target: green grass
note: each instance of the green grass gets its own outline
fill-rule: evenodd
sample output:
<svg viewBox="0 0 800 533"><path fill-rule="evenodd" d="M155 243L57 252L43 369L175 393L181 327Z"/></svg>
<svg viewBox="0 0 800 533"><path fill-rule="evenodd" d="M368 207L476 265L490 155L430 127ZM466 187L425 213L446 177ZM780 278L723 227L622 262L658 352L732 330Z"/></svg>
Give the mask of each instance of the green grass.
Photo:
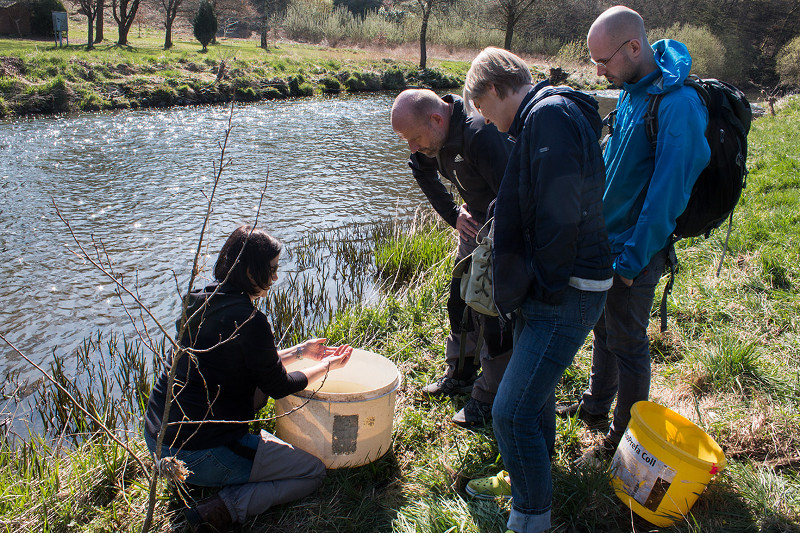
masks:
<svg viewBox="0 0 800 533"><path fill-rule="evenodd" d="M421 271L427 271L449 257L456 244L451 228L437 219L432 220L429 214L427 220L415 221L411 227L401 228L390 237L376 241L375 259L378 270L381 276L396 283L403 283L408 281ZM426 230L421 231L416 228L417 224Z"/></svg>
<svg viewBox="0 0 800 533"><path fill-rule="evenodd" d="M221 40L204 54L199 52L199 44L176 36L172 49L163 50L162 36L156 32L145 31L141 37L131 36L130 46L120 47L111 43L115 38L113 30L106 32L106 42L96 45L93 50L86 50L84 44L58 48L46 41L0 38L2 70L0 89L4 102L0 109L3 115L19 115L83 110L88 111L117 108L199 104L230 100L253 101L290 96L306 96L327 91L334 87L351 92L402 89L408 84L444 88L460 86L467 64L457 67L451 61L441 70L433 59L429 70L419 72L414 61L395 60L381 53L354 49L332 49L320 46L282 43L263 51L255 39L245 40L239 39ZM191 86L194 90L178 96L170 88ZM57 94L48 86L57 79L63 87Z"/></svg>
<svg viewBox="0 0 800 533"><path fill-rule="evenodd" d="M708 238L681 242L678 252L682 265L669 306L669 331L661 335L655 320L651 328L653 359L652 399L692 419L724 448L729 465L708 487L685 519L668 528L656 528L633 516L608 486L609 472L574 465L574 461L597 437L574 420L558 421L554 469L553 531L780 532L800 532L800 483L797 454L800 445L800 354L797 244L800 234L794 215L800 210L800 185L794 140L800 136L800 98L783 103L776 117L759 117L750 136L750 181L735 215L730 249L719 278L714 276L724 237L721 231ZM385 225L310 236L292 253L308 279L299 277L269 303L278 336L292 329L294 308L282 309L279 302L298 304L298 309L340 299L323 290L332 275L355 285L374 276L380 255L412 257L408 281L382 293L368 304L343 299L325 309L324 318L292 334L299 338L314 333L376 351L396 362L404 379L397 398L392 451L364 468L331 471L321 490L295 504L281 505L252 520L245 529L258 532L503 532L508 503L471 501L462 490L469 478L496 473L503 466L491 428L466 432L448 423L466 399L423 401L417 392L443 370L444 340L449 330L445 307L451 267L452 233L429 217L399 230ZM79 438L73 450L47 443L31 434L21 449L0 448L0 531L138 531L145 503L144 477L134 461L99 433L92 438ZM100 414L111 412L99 399L132 383L149 383L152 378L135 344L103 336L88 340L82 365L94 398L80 397ZM591 347L587 340L556 392L560 401L572 400L587 386ZM168 532L182 503L174 489L160 487L155 530ZM77 421L69 411L42 410L56 425L53 433L93 432L91 425ZM115 407L115 412L140 414L143 394L136 392ZM138 428L127 436L138 456L147 458ZM91 364L99 354L126 363L116 367ZM40 407L57 403L57 397L45 392ZM64 371L54 373L68 386L69 378Z"/></svg>

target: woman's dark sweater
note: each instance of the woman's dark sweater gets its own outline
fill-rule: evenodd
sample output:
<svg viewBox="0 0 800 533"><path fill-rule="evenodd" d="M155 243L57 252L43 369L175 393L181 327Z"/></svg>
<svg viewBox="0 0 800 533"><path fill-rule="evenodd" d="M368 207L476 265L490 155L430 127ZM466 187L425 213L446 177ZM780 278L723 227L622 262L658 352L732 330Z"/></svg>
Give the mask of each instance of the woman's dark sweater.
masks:
<svg viewBox="0 0 800 533"><path fill-rule="evenodd" d="M230 290L224 285L211 297L218 285L214 284L204 289L192 292L187 316L192 317L179 344L194 351L182 354L178 362L173 390L175 398L169 416L169 422L215 420L235 421L230 423L193 424L168 424L163 445L188 449L204 449L227 445L241 438L248 430L248 424L234 422L254 419L254 395L256 387L277 400L307 387L307 378L300 372L287 373L278 355L271 327L263 313L255 309L248 295ZM161 428L166 396L168 374L173 363L171 355L150 394L145 419L146 430L154 439Z"/></svg>

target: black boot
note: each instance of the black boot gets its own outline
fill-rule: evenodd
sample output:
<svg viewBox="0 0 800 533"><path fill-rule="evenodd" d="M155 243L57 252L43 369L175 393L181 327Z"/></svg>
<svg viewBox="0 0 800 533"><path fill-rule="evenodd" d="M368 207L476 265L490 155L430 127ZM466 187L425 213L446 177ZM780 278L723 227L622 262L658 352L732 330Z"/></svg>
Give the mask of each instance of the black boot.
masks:
<svg viewBox="0 0 800 533"><path fill-rule="evenodd" d="M224 502L218 495L214 495L197 503L195 507L185 509L184 514L189 525L195 533L224 533L232 530L234 524L229 512Z"/></svg>

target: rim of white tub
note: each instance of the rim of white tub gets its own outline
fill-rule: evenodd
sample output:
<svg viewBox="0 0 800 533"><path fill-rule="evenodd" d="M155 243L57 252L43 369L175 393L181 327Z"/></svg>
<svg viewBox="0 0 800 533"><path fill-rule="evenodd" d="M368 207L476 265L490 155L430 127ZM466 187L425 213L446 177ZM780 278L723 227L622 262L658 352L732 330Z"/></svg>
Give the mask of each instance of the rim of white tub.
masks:
<svg viewBox="0 0 800 533"><path fill-rule="evenodd" d="M327 380L335 380L343 374L347 377L349 381L358 383L359 385L373 387L367 390L355 392L331 392L318 390L323 384L321 380L310 384L307 388L292 394L295 396L308 399L334 403L349 403L374 400L396 391L400 386L402 378L398 368L393 361L376 353L361 349L354 349L349 362L344 368L331 371L328 375ZM376 386L364 384L362 380L354 380L353 376L361 377L357 370L364 365L383 367L382 372L378 369L378 375L372 374L370 379L380 381ZM289 372L312 366L318 362L313 360L304 359L290 363L286 367ZM369 370L375 371L375 369L364 369Z"/></svg>

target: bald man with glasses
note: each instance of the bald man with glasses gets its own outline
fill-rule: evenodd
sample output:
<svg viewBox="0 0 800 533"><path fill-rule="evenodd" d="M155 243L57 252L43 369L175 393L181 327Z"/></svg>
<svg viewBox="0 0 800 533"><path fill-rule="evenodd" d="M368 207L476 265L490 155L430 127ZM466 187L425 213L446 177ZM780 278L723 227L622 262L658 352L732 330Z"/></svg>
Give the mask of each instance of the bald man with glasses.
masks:
<svg viewBox="0 0 800 533"><path fill-rule="evenodd" d="M589 386L577 403L557 407L557 414L563 417L576 415L592 430L607 431L601 443L586 452L580 462L605 461L612 457L630 419L630 410L635 402L648 399L651 369L647 329L656 287L672 250L671 238L677 218L685 209L696 179L709 162L710 151L705 135L709 116L697 92L683 83L691 69L691 58L685 44L668 39L649 44L642 16L625 6L615 6L602 13L591 26L586 40L597 74L621 89L613 131L604 153L606 176L603 209L614 261L614 282L608 294L603 314L594 329L592 366ZM650 95L664 93L658 112L658 133L656 147L652 147L646 135L644 118ZM608 414L616 396L616 406L609 424Z"/></svg>

